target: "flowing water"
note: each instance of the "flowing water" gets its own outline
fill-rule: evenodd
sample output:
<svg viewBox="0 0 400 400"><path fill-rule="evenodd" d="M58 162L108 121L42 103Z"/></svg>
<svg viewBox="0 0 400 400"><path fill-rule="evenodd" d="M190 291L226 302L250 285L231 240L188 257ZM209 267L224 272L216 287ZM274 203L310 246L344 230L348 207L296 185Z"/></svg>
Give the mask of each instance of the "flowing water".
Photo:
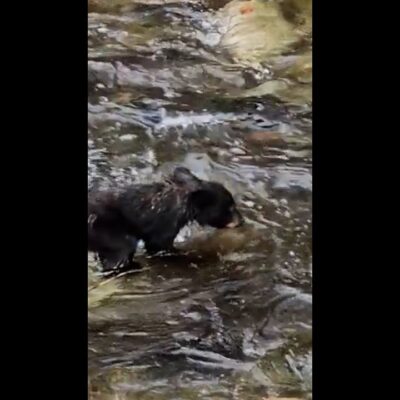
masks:
<svg viewBox="0 0 400 400"><path fill-rule="evenodd" d="M177 237L177 245L191 252L189 256L149 258L142 249L137 256L143 270L112 277L102 277L94 260L89 255L89 399L264 399L278 397L310 398L312 370L312 296L311 199L312 193L311 4L309 0L251 1L203 0L89 0L89 116L89 185L108 185L112 180L122 184L160 180L178 163L187 166L200 178L219 181L231 190L247 223L237 230L221 231L189 226Z"/></svg>

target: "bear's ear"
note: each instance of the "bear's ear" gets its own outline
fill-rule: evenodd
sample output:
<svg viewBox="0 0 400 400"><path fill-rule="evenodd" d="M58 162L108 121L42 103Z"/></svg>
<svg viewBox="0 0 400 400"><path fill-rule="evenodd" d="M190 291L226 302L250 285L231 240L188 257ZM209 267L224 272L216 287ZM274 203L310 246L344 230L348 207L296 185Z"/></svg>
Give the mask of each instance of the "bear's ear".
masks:
<svg viewBox="0 0 400 400"><path fill-rule="evenodd" d="M187 168L183 167L177 167L174 171L172 178L172 179L175 183L188 189L192 191L196 191L197 190L201 187L202 181L193 175Z"/></svg>

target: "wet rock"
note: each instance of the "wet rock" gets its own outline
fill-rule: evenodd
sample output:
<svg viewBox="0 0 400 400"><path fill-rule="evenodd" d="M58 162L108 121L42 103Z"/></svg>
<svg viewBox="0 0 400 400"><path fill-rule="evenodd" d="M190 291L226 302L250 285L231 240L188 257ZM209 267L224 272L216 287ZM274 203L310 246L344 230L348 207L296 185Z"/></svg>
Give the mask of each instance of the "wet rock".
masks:
<svg viewBox="0 0 400 400"><path fill-rule="evenodd" d="M286 103L301 106L307 105L311 104L312 96L312 87L310 84L306 85L302 84L296 84L293 82L276 79L274 80L267 81L256 87L245 90L242 94L243 97L261 97L270 95L275 97Z"/></svg>
<svg viewBox="0 0 400 400"><path fill-rule="evenodd" d="M107 87L111 89L114 85L116 76L116 70L114 66L110 63L103 62L89 61L88 64L88 80L89 84L96 84L101 83Z"/></svg>
<svg viewBox="0 0 400 400"><path fill-rule="evenodd" d="M225 230L206 232L199 232L198 234L194 235L185 243L181 245L181 248L195 252L203 256L206 255L211 256L215 255L228 256L239 251L242 251L247 245L250 240L255 240L259 238L259 233L250 227L233 230Z"/></svg>
<svg viewBox="0 0 400 400"><path fill-rule="evenodd" d="M234 147L235 148L231 148L230 151L231 154L239 156L242 155L246 155L246 151L244 151L244 150L240 148Z"/></svg>
<svg viewBox="0 0 400 400"><path fill-rule="evenodd" d="M258 86L249 89L243 92L242 97L260 97L268 95L272 95L279 96L279 94L285 90L287 90L289 86L288 82L281 80L273 79L275 80L269 80L264 82Z"/></svg>
<svg viewBox="0 0 400 400"><path fill-rule="evenodd" d="M304 400L298 397L268 397L262 400Z"/></svg>
<svg viewBox="0 0 400 400"><path fill-rule="evenodd" d="M203 65L203 70L211 76L220 80L234 87L240 88L244 87L246 82L242 75L242 71L233 71L225 70L220 67L209 65Z"/></svg>
<svg viewBox="0 0 400 400"><path fill-rule="evenodd" d="M305 33L311 33L312 17L312 0L284 0L280 2L280 6L283 14L286 19L294 24Z"/></svg>
<svg viewBox="0 0 400 400"><path fill-rule="evenodd" d="M200 3L200 0L89 0L88 3L89 12L109 12L118 10L123 8L130 7L134 8L136 4L137 5L162 5L178 3L193 4Z"/></svg>
<svg viewBox="0 0 400 400"><path fill-rule="evenodd" d="M287 195L285 196L294 195L306 195L311 194L312 190L312 177L310 171L304 169L286 168L278 168L271 172L271 178L272 178L270 182L271 188L276 194Z"/></svg>
<svg viewBox="0 0 400 400"><path fill-rule="evenodd" d="M274 69L278 77L289 79L299 82L303 84L312 84L312 52L310 48L304 54L298 55L293 55L281 57L276 59L274 63Z"/></svg>
<svg viewBox="0 0 400 400"><path fill-rule="evenodd" d="M254 202L250 200L245 200L247 201L242 201L243 205L249 208L254 208L255 204Z"/></svg>
<svg viewBox="0 0 400 400"><path fill-rule="evenodd" d="M256 132L252 132L246 136L246 140L252 144L261 145L265 145L273 147L284 147L286 144L285 140L279 132L269 131L258 131Z"/></svg>
<svg viewBox="0 0 400 400"><path fill-rule="evenodd" d="M236 61L253 63L264 61L269 57L275 54L279 54L298 40L299 36L295 30L293 25L285 19L279 5L275 2L266 2L258 0L251 0L244 3L238 0L233 0L218 12L221 19L221 25L226 27L226 32L223 36L221 42L221 46L229 52Z"/></svg>
<svg viewBox="0 0 400 400"><path fill-rule="evenodd" d="M128 104L132 102L134 100L139 97L139 95L135 93L129 92L118 92L114 94L113 94L111 98L112 101L117 104Z"/></svg>
<svg viewBox="0 0 400 400"><path fill-rule="evenodd" d="M124 87L135 88L153 89L156 88L160 89L165 97L170 98L175 96L174 86L179 88L183 85L179 82L174 78L173 72L165 69L155 70L149 70L137 65L129 67L120 62L116 62L116 78L118 86Z"/></svg>
<svg viewBox="0 0 400 400"><path fill-rule="evenodd" d="M303 400L297 397L276 397L273 396L269 397L265 397L261 400Z"/></svg>
<svg viewBox="0 0 400 400"><path fill-rule="evenodd" d="M311 332L312 328L312 295L305 293L299 293L301 292L290 295L282 295L282 298L273 309L272 313L267 320L265 325L261 329L262 336L267 337L274 331L277 329L293 333L294 332L299 334L304 333Z"/></svg>
<svg viewBox="0 0 400 400"><path fill-rule="evenodd" d="M311 327L312 319L312 296L309 294L303 293L299 293L294 296L289 298L277 305L274 311L274 316L275 322L279 321L281 323L290 324L296 322L300 322L304 324L309 324Z"/></svg>
<svg viewBox="0 0 400 400"><path fill-rule="evenodd" d="M147 76L145 71L140 71L131 69L119 62L116 63L116 68L117 82L119 86L139 86L150 87L151 83L151 79Z"/></svg>
<svg viewBox="0 0 400 400"><path fill-rule="evenodd" d="M216 10L221 8L231 1L232 0L205 0L206 4L212 9L214 9Z"/></svg>
<svg viewBox="0 0 400 400"><path fill-rule="evenodd" d="M122 141L130 141L134 140L137 136L133 134L124 134L126 135L122 135L118 138Z"/></svg>

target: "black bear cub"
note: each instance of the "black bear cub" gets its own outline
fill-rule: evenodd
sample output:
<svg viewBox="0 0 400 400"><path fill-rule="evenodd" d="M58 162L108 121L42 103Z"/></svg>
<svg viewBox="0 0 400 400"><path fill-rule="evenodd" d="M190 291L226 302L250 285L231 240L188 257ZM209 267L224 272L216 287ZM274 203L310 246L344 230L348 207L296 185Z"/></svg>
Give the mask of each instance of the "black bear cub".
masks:
<svg viewBox="0 0 400 400"><path fill-rule="evenodd" d="M243 222L243 218L237 209L233 198L229 191L219 183L200 180L184 167L177 167L172 175L164 182L149 184L139 184L113 190L90 191L88 197L88 250L97 253L104 270L128 266L132 263L138 241L143 239L147 253L153 254L163 251L174 251L173 242L182 227L191 221L196 221L202 226L206 225L217 228L234 228L240 226Z"/></svg>

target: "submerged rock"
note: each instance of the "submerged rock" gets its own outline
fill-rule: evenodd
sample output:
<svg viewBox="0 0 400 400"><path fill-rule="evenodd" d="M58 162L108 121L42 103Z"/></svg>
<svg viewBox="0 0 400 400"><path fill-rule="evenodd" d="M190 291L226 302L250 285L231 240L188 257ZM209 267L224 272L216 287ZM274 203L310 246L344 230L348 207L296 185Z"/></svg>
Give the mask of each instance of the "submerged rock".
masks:
<svg viewBox="0 0 400 400"><path fill-rule="evenodd" d="M114 86L116 77L116 69L111 63L103 62L92 61L88 61L88 80L89 84L94 84L101 83L105 85L106 87L111 88Z"/></svg>
<svg viewBox="0 0 400 400"><path fill-rule="evenodd" d="M237 62L253 62L258 63L266 60L270 57L281 53L299 40L301 36L295 29L294 25L285 19L281 8L277 2L267 2L259 0L252 0L244 2L238 0L234 0L220 10L219 15L221 19L221 25L225 26L225 32L222 37L220 45L224 50L228 51Z"/></svg>

